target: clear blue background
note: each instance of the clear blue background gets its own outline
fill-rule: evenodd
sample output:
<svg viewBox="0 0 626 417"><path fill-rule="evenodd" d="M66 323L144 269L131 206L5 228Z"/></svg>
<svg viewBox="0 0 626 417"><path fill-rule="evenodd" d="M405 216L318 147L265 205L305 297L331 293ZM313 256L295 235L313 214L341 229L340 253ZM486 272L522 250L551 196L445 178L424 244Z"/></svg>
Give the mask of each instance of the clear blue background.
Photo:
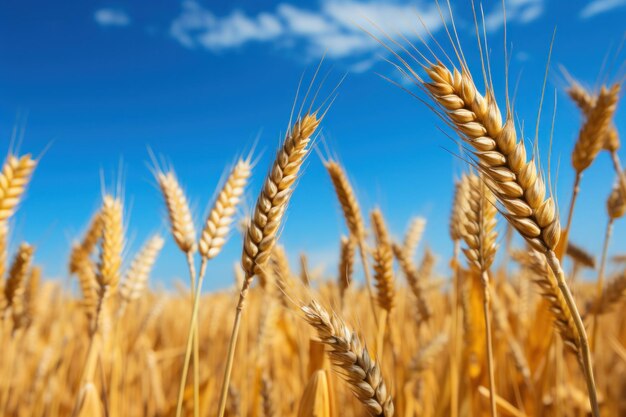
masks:
<svg viewBox="0 0 626 417"><path fill-rule="evenodd" d="M250 149L258 135L259 159L246 201L252 205L286 125L302 72L310 75L326 50L324 69L332 72L322 94L328 94L344 73L348 74L323 125L324 141L317 142L323 150L326 145L345 163L364 209L381 206L395 235L400 236L412 215L428 217L425 240L439 255L439 269L443 274L451 249L447 231L453 181L465 166L453 155L457 148L439 129L444 125L420 102L378 75L401 81L399 76L383 58L387 56L357 25L376 31L366 18L419 44L413 31L421 32L419 13L442 43L448 43L431 2L333 1L281 3L266 0L218 2L137 1L53 2L25 0L0 5L0 136L6 151L15 125L24 133L18 150L38 155L48 147L13 225L12 248L24 239L37 245L37 261L44 266L48 277L64 278L71 241L80 236L99 203L103 184L110 191L121 176L127 208L128 259L152 232L164 232L168 242L154 270L154 280L168 286L177 278L187 281L183 257L170 239L162 201L149 168L148 146L171 162L185 187L199 228L221 176L236 156ZM558 65L562 65L592 89L600 82L624 79L624 52L618 51L625 30L626 0L571 1L517 0L507 2L512 85L519 80L515 111L528 140L532 140L549 45L553 30L557 30L540 133L542 161L547 169L549 128L556 93L558 104L550 168L562 212L567 208L572 179L569 156L580 125L580 114L563 93L566 84ZM330 184L317 153L311 154L291 204L281 238L294 262L301 251L308 252L312 263L334 274L339 237L346 230ZM585 175L571 240L599 254L606 221L605 200L615 179L608 155L602 154ZM494 82L502 100L504 88L500 0L485 3ZM234 231L221 256L210 264L207 288L231 286L233 264L239 259L241 241ZM453 5L465 51L475 71L480 71L469 2L456 0ZM625 227L620 220L615 230L612 253L623 252ZM623 107L616 116L617 128L624 132Z"/></svg>

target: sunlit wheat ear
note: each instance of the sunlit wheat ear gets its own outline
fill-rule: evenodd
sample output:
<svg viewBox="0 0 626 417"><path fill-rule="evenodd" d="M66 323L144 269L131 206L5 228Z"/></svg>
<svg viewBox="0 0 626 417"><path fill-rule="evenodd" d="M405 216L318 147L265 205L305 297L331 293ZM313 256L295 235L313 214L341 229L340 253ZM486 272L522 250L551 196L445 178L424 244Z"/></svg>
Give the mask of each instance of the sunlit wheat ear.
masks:
<svg viewBox="0 0 626 417"><path fill-rule="evenodd" d="M410 369L414 372L422 372L432 367L435 360L442 350L445 348L449 338L446 333L440 333L431 339L419 349L417 353L413 358L411 362Z"/></svg>
<svg viewBox="0 0 626 417"><path fill-rule="evenodd" d="M540 175L533 159L527 162L525 144L518 139L512 117L508 116L504 123L492 91L488 90L485 96L479 93L470 75L464 69L461 73L455 69L451 72L442 63L436 63L426 70L432 82L423 84L429 95L441 108L463 141L472 147L477 166L484 176L484 180L503 208L505 217L533 247L543 253L553 250L557 245L560 235L560 224L552 197L546 198L546 186Z"/></svg>
<svg viewBox="0 0 626 417"><path fill-rule="evenodd" d="M283 246L279 245L275 245L272 250L272 253L270 257L269 267L271 270L271 274L275 281L276 288L275 291L284 307L289 307L289 296L294 286L292 277L293 277L289 264L286 252Z"/></svg>
<svg viewBox="0 0 626 417"><path fill-rule="evenodd" d="M261 389L262 405L263 417L275 417L277 414L276 409L276 405L274 401L273 394L273 385L271 380L268 375L263 375L261 383Z"/></svg>
<svg viewBox="0 0 626 417"><path fill-rule="evenodd" d="M395 291L393 265L393 253L390 246L384 244L380 244L373 250L373 264L375 284L377 292L377 300L379 307L389 312L394 307L395 297Z"/></svg>
<svg viewBox="0 0 626 417"><path fill-rule="evenodd" d="M101 298L106 294L109 295L116 290L121 276L122 255L124 244L123 208L121 200L115 198L110 195L105 195L101 211L102 227L102 232L100 256L98 266L98 270L96 278L99 286L99 294Z"/></svg>
<svg viewBox="0 0 626 417"><path fill-rule="evenodd" d="M588 168L605 145L605 138L609 131L611 125L611 121L615 112L619 96L620 88L620 84L615 84L609 89L602 87L595 104L592 110L587 114L587 118L581 129L572 154L572 164L575 170L580 173Z"/></svg>
<svg viewBox="0 0 626 417"><path fill-rule="evenodd" d="M339 163L333 160L329 160L324 164L330 176L332 182L346 222L350 234L358 241L365 237L365 228L359 204L353 189L345 172Z"/></svg>
<svg viewBox="0 0 626 417"><path fill-rule="evenodd" d="M451 213L449 223L449 232L450 236L453 241L458 241L462 239L464 231L464 226L465 211L467 210L469 191L469 183L464 175L460 180L456 181Z"/></svg>
<svg viewBox="0 0 626 417"><path fill-rule="evenodd" d="M623 188L620 185L620 180L619 177L611 192L607 201L607 211L610 219L615 220L622 217L626 214L626 197L624 194ZM626 181L626 174L622 174L622 183Z"/></svg>
<svg viewBox="0 0 626 417"><path fill-rule="evenodd" d="M251 173L252 164L249 158L245 159L239 159L232 170L217 198L208 216L201 234L198 246L200 255L206 259L212 259L220 252L227 238L238 205L242 196Z"/></svg>
<svg viewBox="0 0 626 417"><path fill-rule="evenodd" d="M604 287L600 295L589 302L586 308L585 314L588 315L592 314L601 315L611 312L626 296L626 272L622 272L610 280Z"/></svg>
<svg viewBox="0 0 626 417"><path fill-rule="evenodd" d="M495 231L497 210L495 204L495 198L491 192L484 184L479 176L472 174L468 174L464 180L468 182L468 196L464 222L462 236L467 245L463 250L471 267L480 272L487 271L490 267L495 257L497 247L496 243L497 237L496 229Z"/></svg>
<svg viewBox="0 0 626 417"><path fill-rule="evenodd" d="M120 297L124 303L128 303L141 297L145 289L150 273L158 255L164 244L164 239L158 235L154 235L145 244L133 260L120 286Z"/></svg>
<svg viewBox="0 0 626 417"><path fill-rule="evenodd" d="M375 238L378 245L383 245L389 247L391 243L389 232L382 213L379 208L375 208L371 213L371 223Z"/></svg>
<svg viewBox="0 0 626 417"><path fill-rule="evenodd" d="M342 319L335 314L330 314L319 304L314 300L306 306L302 307L306 320L316 331L322 342L328 346L328 352L335 369L340 376L346 380L357 399L363 404L370 415L390 417L394 415L394 406L378 364L373 360L357 335L349 329Z"/></svg>
<svg viewBox="0 0 626 417"><path fill-rule="evenodd" d="M159 172L156 174L158 182L166 203L169 218L170 222L171 232L178 247L185 253L193 253L196 249L196 232L188 202L183 190L178 181L173 171L165 173Z"/></svg>
<svg viewBox="0 0 626 417"><path fill-rule="evenodd" d="M593 96L583 87L578 83L573 81L567 90L568 94L581 111L585 117L588 117L596 105L597 99ZM617 152L621 146L619 135L613 123L609 128L606 134L602 140L604 149L612 153Z"/></svg>
<svg viewBox="0 0 626 417"><path fill-rule="evenodd" d="M541 289L541 294L543 298L547 300L550 306L550 310L554 318L555 324L564 342L574 353L578 354L579 350L579 341L574 321L572 316L569 311L567 304L562 294L559 290L556 280L544 257L540 253L530 250L522 257L517 259L533 274L533 280Z"/></svg>
<svg viewBox="0 0 626 417"><path fill-rule="evenodd" d="M427 300L424 287L424 282L431 275L434 264L434 258L431 252L428 250L424 253L424 257L418 269L402 246L393 243L392 249L400 267L404 274L411 290L415 296L417 301L417 307L420 319L425 321L429 320L432 315L432 311Z"/></svg>
<svg viewBox="0 0 626 417"><path fill-rule="evenodd" d="M97 309L98 297L98 282L96 276L97 273L96 266L92 260L88 257L81 256L75 263L76 273L82 296L81 304L89 322L94 318Z"/></svg>
<svg viewBox="0 0 626 417"><path fill-rule="evenodd" d="M355 252L355 246L354 241L350 238L343 236L342 235L340 249L340 258L338 276L338 285L340 293L340 297L343 301L346 291L350 287L354 270Z"/></svg>
<svg viewBox="0 0 626 417"><path fill-rule="evenodd" d="M40 300L40 286L42 274L41 267L35 266L31 268L25 290L24 297L24 309L23 313L19 319L19 326L30 326L36 319L41 309Z"/></svg>
<svg viewBox="0 0 626 417"><path fill-rule="evenodd" d="M9 155L3 167L0 177L0 222L4 222L12 216L21 200L33 172L37 164L36 160L32 159L31 155L28 154L20 157Z"/></svg>
<svg viewBox="0 0 626 417"><path fill-rule="evenodd" d="M102 231L102 224L100 214L96 213L91 220L87 230L85 233L81 242L74 245L71 252L70 257L69 269L70 273L77 273L81 267L85 257L89 257L97 245L99 239L100 239Z"/></svg>
<svg viewBox="0 0 626 417"><path fill-rule="evenodd" d="M30 270L34 249L32 246L26 243L22 243L19 247L10 267L7 280L4 289L5 307L5 311L10 308L14 316L19 316L24 310L23 299L26 287L28 275Z"/></svg>
<svg viewBox="0 0 626 417"><path fill-rule="evenodd" d="M568 242L568 246L566 250L566 254L573 260L581 265L592 269L596 269L596 260L595 256L580 246L576 245L571 242Z"/></svg>
<svg viewBox="0 0 626 417"><path fill-rule="evenodd" d="M242 256L242 266L246 274L246 279L249 280L263 268L268 259L290 199L294 185L303 162L310 149L311 140L320 122L316 114L307 114L297 120L288 133L282 146L265 181L246 232Z"/></svg>
<svg viewBox="0 0 626 417"><path fill-rule="evenodd" d="M407 256L413 257L422 238L426 224L426 219L419 217L414 217L411 221L405 233L403 244L403 250L409 255Z"/></svg>

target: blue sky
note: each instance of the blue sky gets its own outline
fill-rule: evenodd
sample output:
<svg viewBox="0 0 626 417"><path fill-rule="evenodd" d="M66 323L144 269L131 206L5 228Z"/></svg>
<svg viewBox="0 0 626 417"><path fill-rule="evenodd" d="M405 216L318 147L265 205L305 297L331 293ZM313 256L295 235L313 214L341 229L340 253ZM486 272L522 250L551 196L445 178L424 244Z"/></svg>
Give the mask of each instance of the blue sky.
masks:
<svg viewBox="0 0 626 417"><path fill-rule="evenodd" d="M291 2L283 1L85 1L49 2L25 0L0 5L0 136L6 150L15 124L24 129L21 150L39 154L49 145L15 221L12 246L24 239L38 246L37 258L51 277L66 277L66 259L72 239L79 236L99 203L103 174L108 186L116 181L121 163L128 214L129 257L153 231L167 232L162 200L149 170L148 146L172 163L191 200L199 226L223 172L236 156L249 150L258 135L261 154L246 201L252 204L287 122L298 82L303 72L311 73L325 51L325 70L331 69L327 92L347 73L333 106L323 124L325 142L347 167L364 208L382 207L395 234L400 236L412 215L428 217L425 240L439 255L442 272L451 251L446 232L453 180L464 166L447 151L455 147L439 130L443 125L416 99L381 78L379 74L400 81L379 45L358 27L373 28L367 18L389 31L418 42L415 34L423 32L418 15L440 40L446 42L441 21L431 1L391 2L371 0ZM567 206L572 179L569 157L581 118L562 92L565 83L557 66L562 65L592 89L600 79L616 80L624 76L624 53L615 53L625 33L626 0L567 1L507 0L508 34L512 46L511 83L520 80L515 110L528 138L532 139L548 48L554 27L557 31L540 137L544 163L548 160L547 145L555 91L558 102L551 168L562 211ZM309 253L312 263L325 264L328 272L334 272L339 236L346 231L329 181L317 155L311 155L295 193L281 238L295 261L300 250ZM604 202L614 179L608 156L603 154L586 174L574 222L573 240L599 253L605 222ZM503 93L502 17L500 1L488 1L484 6L496 88ZM221 255L209 266L208 289L232 284L232 264L238 260L242 243L235 232ZM186 280L183 258L167 235L168 242L155 269L155 279L167 285L177 277ZM462 41L473 65L478 64L469 1L454 1L453 5ZM618 222L613 250L624 248L624 226ZM622 108L617 115L618 129L625 130ZM609 63L601 70L606 55Z"/></svg>

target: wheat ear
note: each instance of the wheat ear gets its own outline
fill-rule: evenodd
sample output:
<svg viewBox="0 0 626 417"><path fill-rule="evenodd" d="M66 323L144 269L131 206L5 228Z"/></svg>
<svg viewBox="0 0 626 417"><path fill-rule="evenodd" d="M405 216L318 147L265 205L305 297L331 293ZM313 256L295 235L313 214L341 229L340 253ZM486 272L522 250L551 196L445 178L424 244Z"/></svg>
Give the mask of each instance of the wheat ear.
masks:
<svg viewBox="0 0 626 417"><path fill-rule="evenodd" d="M159 235L154 235L148 240L134 258L120 286L120 295L122 302L119 311L123 312L126 305L134 300L139 299L144 291L153 266L164 244L164 239Z"/></svg>
<svg viewBox="0 0 626 417"><path fill-rule="evenodd" d="M342 309L344 305L345 297L346 292L350 286L352 281L352 277L354 270L354 262L355 252L354 241L348 237L342 236L340 247L340 258L338 276L338 284Z"/></svg>
<svg viewBox="0 0 626 417"><path fill-rule="evenodd" d="M567 248L566 247L573 218L574 209L580 189L583 172L590 166L604 146L605 142L604 138L610 128L610 124L616 109L620 88L620 84L616 84L609 89L603 86L592 109L589 112L579 132L578 138L572 153L572 165L576 173L570 202L568 211L568 215L563 237L561 239L561 248ZM563 251L562 249L556 254L561 255ZM626 190L626 184L622 184L625 190Z"/></svg>
<svg viewBox="0 0 626 417"><path fill-rule="evenodd" d="M320 304L313 300L306 306L302 307L306 320L316 331L322 342L329 347L328 353L337 373L346 380L357 399L363 404L370 415L390 417L394 415L394 408L392 400L382 376L379 366L370 356L366 348L364 348L359 338L337 315L328 313Z"/></svg>
<svg viewBox="0 0 626 417"><path fill-rule="evenodd" d="M14 213L22 198L37 163L29 153L20 157L10 154L7 158L3 166L0 175L0 283L4 278L6 269L7 257L8 221Z"/></svg>
<svg viewBox="0 0 626 417"><path fill-rule="evenodd" d="M413 257L422 238L426 225L426 219L419 217L414 217L410 223L405 233L403 244L403 250L411 257Z"/></svg>
<svg viewBox="0 0 626 417"><path fill-rule="evenodd" d="M232 332L230 339L219 403L218 417L223 417L225 408L236 343L237 342L242 313L249 288L255 275L262 272L274 246L277 234L288 205L298 174L309 151L312 138L320 123L316 113L306 114L298 119L289 130L260 192L256 205L245 234L241 261L245 276L236 308Z"/></svg>
<svg viewBox="0 0 626 417"><path fill-rule="evenodd" d="M395 257L407 281L412 292L416 298L417 304L417 309L421 321L428 321L432 316L432 311L425 294L424 282L431 274L435 263L435 259L431 251L427 249L424 254L418 268L409 257L407 252L398 244L393 244L392 248Z"/></svg>
<svg viewBox="0 0 626 417"><path fill-rule="evenodd" d="M387 229L380 211L376 210L372 214L372 222L377 240L377 245L373 251L373 264L374 276L378 306L381 310L378 325L378 334L376 340L376 355L382 358L386 327L390 312L394 306L395 298L394 272L393 269L393 254Z"/></svg>
<svg viewBox="0 0 626 417"><path fill-rule="evenodd" d="M494 260L497 248L496 242L497 234L495 230L497 210L495 204L495 198L479 176L470 173L464 179L468 184L467 188L468 192L467 206L464 215L463 229L462 236L467 246L463 251L471 268L481 277L483 292L483 314L485 329L485 343L487 355L487 361L489 380L491 417L497 416L492 334L490 311L489 269Z"/></svg>
<svg viewBox="0 0 626 417"><path fill-rule="evenodd" d="M502 206L507 220L527 241L534 248L545 255L575 323L581 348L582 364L594 417L598 417L599 411L587 334L573 297L567 283L559 260L554 252L560 237L560 224L552 197L546 197L546 187L533 160L526 162L526 151L524 143L518 140L512 115L509 111L504 123L493 92L490 88L485 96L479 93L470 75L466 70L450 72L442 63L436 63L425 70L433 82L423 84L430 95L448 117L449 121L459 133L462 140L472 146L474 155L487 184Z"/></svg>
<svg viewBox="0 0 626 417"><path fill-rule="evenodd" d="M4 314L5 316L10 308L14 319L19 318L24 310L24 295L26 290L27 280L33 256L34 248L27 243L22 243L19 247L10 266L8 276L4 290L4 295L6 302Z"/></svg>
<svg viewBox="0 0 626 417"><path fill-rule="evenodd" d="M359 204L352 186L344 170L340 164L332 159L325 162L325 166L333 184L337 198L339 202L350 234L356 243L358 247L366 282L366 287L370 300L373 317L377 322L377 316L375 306L375 299L372 287L372 280L367 258L366 235L365 227Z"/></svg>
<svg viewBox="0 0 626 417"><path fill-rule="evenodd" d="M245 159L239 159L233 168L217 197L213 206L207 218L199 240L199 252L204 259L208 260L214 258L221 250L229 233L237 207L244 192L246 185L251 174L252 164L249 157Z"/></svg>
<svg viewBox="0 0 626 417"><path fill-rule="evenodd" d="M579 264L588 268L595 269L596 267L596 260L593 254L590 253L582 247L572 243L573 242L568 242L566 253L573 261Z"/></svg>

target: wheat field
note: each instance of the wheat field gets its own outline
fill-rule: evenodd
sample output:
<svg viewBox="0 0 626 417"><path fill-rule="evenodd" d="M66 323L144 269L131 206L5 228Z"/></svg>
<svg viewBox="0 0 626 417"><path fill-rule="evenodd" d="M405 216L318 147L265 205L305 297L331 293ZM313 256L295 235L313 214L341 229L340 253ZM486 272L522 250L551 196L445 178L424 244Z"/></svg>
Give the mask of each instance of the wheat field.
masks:
<svg viewBox="0 0 626 417"><path fill-rule="evenodd" d="M535 147L523 138L507 91L497 91L483 68L468 66L456 36L448 34L455 63L425 45L409 45L379 32L377 39L389 49L392 65L406 77L410 89L455 137L467 167L448 192L455 193L449 216L449 235L454 252L433 254L421 237L429 221L420 217L411 219L405 231L389 231L385 211L362 209L348 169L327 154L321 159L345 222L345 234L333 242L339 261L330 273L319 274L303 253L298 266L290 263L293 253L279 241L282 225L305 162L312 153L333 99L314 101L319 83L314 76L307 94L296 99L290 125L270 166L258 168L253 152L236 160L217 192L204 223L195 225L188 198L172 167L152 168L168 216L169 234L151 236L137 253L128 257L125 195L106 193L81 236L77 236L66 265L79 290L74 292L65 283L46 279L36 261L36 247L26 242L11 242L11 227L31 181L37 181L38 157L9 153L0 173L0 415L26 417L305 416L325 417L382 416L425 417L506 416L626 416L626 274L623 257L608 258L613 225L626 214L626 182L619 156L620 141L614 118L621 94L620 79L592 91L568 74L566 92L579 109L582 121L575 142L558 152L572 156L564 168L576 173L569 200L559 209L553 195L555 185ZM584 198L606 199L606 212L597 216L605 237L603 251L596 255L568 241L577 200ZM207 266L234 232L243 235L243 245L229 289L210 293L202 292ZM156 292L149 283L150 273L167 238L178 246L181 275L188 275L188 284ZM610 154L615 175L613 191L606 197L585 189L583 174L602 152ZM267 174L247 217L239 216L250 178ZM595 280L582 279L583 271L592 271ZM478 36L478 49L484 65L483 46Z"/></svg>

